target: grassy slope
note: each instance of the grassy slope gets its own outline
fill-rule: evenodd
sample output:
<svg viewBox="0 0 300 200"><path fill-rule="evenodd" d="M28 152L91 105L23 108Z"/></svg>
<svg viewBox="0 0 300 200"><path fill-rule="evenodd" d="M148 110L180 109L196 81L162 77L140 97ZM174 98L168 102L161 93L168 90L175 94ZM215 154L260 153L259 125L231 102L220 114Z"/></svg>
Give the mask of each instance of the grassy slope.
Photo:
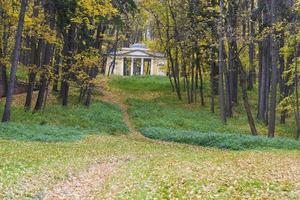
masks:
<svg viewBox="0 0 300 200"><path fill-rule="evenodd" d="M122 168L122 172L116 176L107 184L105 192L109 192L120 198L131 199L158 198L171 199L184 197L194 199L198 198L229 199L243 198L262 199L288 199L299 198L299 187L298 180L300 176L300 151L286 151L280 150L235 152L176 145L169 151L158 149L158 155L155 150L144 158ZM197 105L187 105L183 102L179 102L170 91L169 80L156 77L146 78L114 78L111 82L112 89L120 95L125 96L129 109L129 115L134 124L138 128L154 130L153 127L166 128L164 132L170 133L169 129L173 128L175 134L184 130L208 132L250 134L246 119L239 114L243 110L240 106L235 110L236 118L230 119L227 126L221 125L217 114L211 114L208 108L201 108ZM295 129L289 125L284 126L278 125L277 134L291 137ZM299 144L293 140L289 140L293 145L287 144L287 148L298 148ZM263 125L257 124L261 134L265 134L266 129ZM281 140L275 144L280 145ZM100 192L99 197L104 194Z"/></svg>
<svg viewBox="0 0 300 200"><path fill-rule="evenodd" d="M55 179L56 174L64 176L69 167L76 169L91 163L95 160L94 157L101 158L106 149L91 141L89 138L93 137L99 139L96 135L107 137L109 135L128 134L128 129L124 122L120 108L118 106L103 102L97 101L88 109L84 106L74 105L66 108L53 104L55 101L51 95L49 104L44 112L33 113L25 111L21 103L24 101L24 95L16 95L12 112L12 116L13 122L6 124L0 124L0 199L10 195L15 196L17 191L13 190L18 187L22 191L31 190L29 185L28 189L23 188L28 184L34 186L30 181L25 180L26 183L24 187L24 177L31 176L41 173L44 176L49 173L50 175L49 179ZM2 113L3 105L1 105L0 113ZM111 149L105 153L112 153ZM19 186L15 183L22 182ZM21 191L20 196L25 196ZM11 195L9 190L14 191Z"/></svg>
<svg viewBox="0 0 300 200"><path fill-rule="evenodd" d="M69 177L69 174L78 172L90 165L102 161L109 160L113 157L121 158L126 156L132 158L122 166L115 175L108 179L103 189L99 189L97 199L113 198L126 199L143 199L150 198L167 199L182 198L233 199L244 197L250 197L258 199L283 199L292 198L296 199L299 195L300 159L299 151L285 151L281 150L263 151L224 151L178 144L155 142L141 139L137 139L130 135L118 135L114 136L103 134L95 134L88 136L84 133L84 138L75 142L65 141L48 143L26 140L0 139L0 199L7 197L19 198L32 197L40 191L46 190L54 184ZM177 100L168 95L162 96L157 92L162 89L167 91L169 86L167 80L158 80L153 85L153 80L147 78L142 82L146 88L136 84L142 81L132 79L124 80L118 79L112 82L112 87L115 92L121 95L125 94L132 99L146 99L150 100L154 98L171 99L175 104ZM46 123L42 126L62 126L68 129L74 125L90 133L90 127L85 127L81 120L75 119L73 109L70 109L70 117L65 111L44 116L40 112L34 120L35 127ZM100 112L106 104L101 104L85 112L101 114L103 120L108 112ZM32 125L31 120L27 120L28 115L20 118L15 118L15 123L26 125ZM195 109L178 102L176 106L188 113ZM145 120L138 121L131 113L138 109L131 106L130 110L131 116L136 126ZM22 113L21 108L15 107L15 113ZM111 109L116 111L116 116L120 116L120 109ZM111 128L99 130L93 133L105 132ZM48 111L49 113L57 108L51 106ZM162 102L157 102L161 105L169 106ZM117 82L121 82L121 91ZM60 123L59 119L63 119L64 123ZM79 111L78 116L83 114ZM132 90L131 86L137 88Z"/></svg>
<svg viewBox="0 0 300 200"><path fill-rule="evenodd" d="M92 134L110 134L127 133L128 129L123 121L121 110L118 106L102 102L95 102L88 110L86 107L77 105L66 108L56 105L50 105L42 112L35 113L29 112L25 112L23 107L19 106L13 106L12 115L13 123L0 125L0 138L5 139L52 142L81 140L85 135ZM2 113L1 108L0 113Z"/></svg>
<svg viewBox="0 0 300 200"><path fill-rule="evenodd" d="M229 119L228 118L228 123L225 127L220 121L218 113L218 104L215 114L211 114L209 106L209 99L206 99L206 107L201 107L198 102L197 104L188 105L185 101L180 102L171 91L169 80L167 78L157 77L148 77L144 78L114 78L111 82L111 86L127 98L126 102L129 106L129 113L137 128L147 128L151 127L172 128L178 130L208 132L234 133L243 134L250 134L250 130L248 126L247 120L241 100L239 105L234 108L234 117ZM296 129L292 116L288 121L286 125L277 124L276 129L276 135L279 136L293 137ZM267 131L267 127L263 124L257 123L258 132L262 135L266 135ZM250 101L253 108L253 114L257 113L254 109L256 98L254 92L249 93L251 97ZM210 91L207 87L205 91ZM205 97L209 97L208 93Z"/></svg>

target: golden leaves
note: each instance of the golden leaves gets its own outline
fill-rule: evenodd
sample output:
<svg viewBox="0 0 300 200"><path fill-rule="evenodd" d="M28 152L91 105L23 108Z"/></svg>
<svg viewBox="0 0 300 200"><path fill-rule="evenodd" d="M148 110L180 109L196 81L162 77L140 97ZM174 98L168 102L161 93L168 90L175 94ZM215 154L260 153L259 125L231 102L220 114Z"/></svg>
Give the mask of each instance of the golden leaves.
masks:
<svg viewBox="0 0 300 200"><path fill-rule="evenodd" d="M112 6L109 0L79 0L77 6L78 4L75 17L72 18L72 21L79 24L84 23L84 24L88 24L90 29L95 28L92 24L96 21L101 17L110 17L116 14L117 10Z"/></svg>

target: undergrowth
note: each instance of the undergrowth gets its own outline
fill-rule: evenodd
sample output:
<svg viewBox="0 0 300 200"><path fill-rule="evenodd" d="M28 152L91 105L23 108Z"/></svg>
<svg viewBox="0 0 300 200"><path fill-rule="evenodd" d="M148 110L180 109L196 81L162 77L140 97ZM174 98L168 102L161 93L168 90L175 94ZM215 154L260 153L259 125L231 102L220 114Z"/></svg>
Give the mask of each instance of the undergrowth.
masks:
<svg viewBox="0 0 300 200"><path fill-rule="evenodd" d="M173 129L157 128L144 128L140 130L142 134L147 137L153 139L165 141L182 143L207 147L211 147L223 149L236 150L249 150L258 149L256 150L265 149L282 149L293 150L295 149L300 150L300 143L294 140L285 138L275 138L271 139L266 137L260 136L255 137L248 135L229 134L209 132L210 133L204 133L188 131L181 131Z"/></svg>
<svg viewBox="0 0 300 200"><path fill-rule="evenodd" d="M23 107L20 106L12 108L12 115L13 123L5 124L0 124L0 138L4 139L27 140L51 142L66 141L72 141L82 139L84 135L91 134L117 134L128 133L128 129L126 125L123 121L122 112L118 106L102 102L94 102L89 109L80 105L75 105L67 107L66 108L58 105L49 105L44 111L35 113L25 111Z"/></svg>
<svg viewBox="0 0 300 200"><path fill-rule="evenodd" d="M208 109L203 109L200 111L196 110L192 110L185 108L179 106L164 97L158 97L160 98L149 100L131 99L127 99L127 103L129 106L129 114L135 125L139 128L156 127L169 128L181 130L199 131L204 132L210 132L235 133L239 133L248 134L248 126L241 127L234 125L230 125L224 126L217 115L212 113Z"/></svg>
<svg viewBox="0 0 300 200"><path fill-rule="evenodd" d="M58 126L40 125L28 125L17 123L9 123L5 124L1 124L0 127L0 139L10 140L10 139L14 140L27 141L32 141L55 142L66 142L79 140L84 138L84 135L88 133L86 130L84 130L76 128Z"/></svg>

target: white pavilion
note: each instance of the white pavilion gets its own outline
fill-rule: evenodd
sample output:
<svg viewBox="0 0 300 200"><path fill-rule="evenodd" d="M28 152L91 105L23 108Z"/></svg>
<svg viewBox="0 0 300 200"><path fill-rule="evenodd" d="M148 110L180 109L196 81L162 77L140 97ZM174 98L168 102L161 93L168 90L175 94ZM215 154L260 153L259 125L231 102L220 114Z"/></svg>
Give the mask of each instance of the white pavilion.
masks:
<svg viewBox="0 0 300 200"><path fill-rule="evenodd" d="M111 52L107 60L106 69L106 74L109 74L123 76L136 76L151 75L166 76L166 67L167 63L166 59L163 54L159 53L152 52L143 44L139 43L132 45L128 48L122 48L121 51L115 52ZM115 61L115 66L114 64Z"/></svg>

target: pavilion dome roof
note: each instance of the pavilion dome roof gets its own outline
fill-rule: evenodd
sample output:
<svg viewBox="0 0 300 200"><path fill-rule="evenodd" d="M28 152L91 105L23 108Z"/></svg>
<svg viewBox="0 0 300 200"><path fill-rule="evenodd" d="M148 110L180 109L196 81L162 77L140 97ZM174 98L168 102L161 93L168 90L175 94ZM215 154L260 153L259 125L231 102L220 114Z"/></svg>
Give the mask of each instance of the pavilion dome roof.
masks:
<svg viewBox="0 0 300 200"><path fill-rule="evenodd" d="M130 48L137 49L147 49L147 48L144 44L140 43L138 43L131 45Z"/></svg>
<svg viewBox="0 0 300 200"><path fill-rule="evenodd" d="M115 51L110 52L109 55L114 56L114 55L119 56L128 56L145 57L158 57L162 58L165 56L162 54L157 52L153 52L149 49L147 48L145 44L140 43L136 43L132 45L130 45L129 49L128 47L123 48L119 51L113 52Z"/></svg>

